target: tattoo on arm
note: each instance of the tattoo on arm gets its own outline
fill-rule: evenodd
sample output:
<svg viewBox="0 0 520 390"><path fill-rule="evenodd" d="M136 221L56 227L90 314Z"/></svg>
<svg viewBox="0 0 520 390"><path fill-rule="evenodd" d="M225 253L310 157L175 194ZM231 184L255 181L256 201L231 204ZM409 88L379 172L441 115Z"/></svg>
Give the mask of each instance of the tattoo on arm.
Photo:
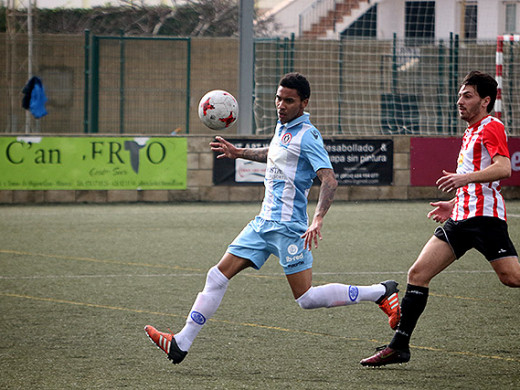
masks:
<svg viewBox="0 0 520 390"><path fill-rule="evenodd" d="M326 214L333 202L335 192L338 184L335 178L334 173L332 169L322 169L317 172L318 176L321 181L320 191L319 198L315 213L315 216L318 215L322 217Z"/></svg>
<svg viewBox="0 0 520 390"><path fill-rule="evenodd" d="M250 148L244 149L241 157L248 160L260 162L267 162L267 156L269 148L268 147L266 148Z"/></svg>

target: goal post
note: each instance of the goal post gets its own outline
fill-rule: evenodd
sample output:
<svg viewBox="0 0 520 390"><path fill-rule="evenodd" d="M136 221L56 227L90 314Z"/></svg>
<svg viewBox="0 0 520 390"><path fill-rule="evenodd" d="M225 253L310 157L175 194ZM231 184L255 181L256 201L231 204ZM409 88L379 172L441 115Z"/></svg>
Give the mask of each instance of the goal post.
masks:
<svg viewBox="0 0 520 390"><path fill-rule="evenodd" d="M497 118L503 120L507 120L509 127L513 124L513 109L514 104L513 99L515 96L515 91L519 82L517 74L519 70L514 68L520 66L514 62L515 54L515 46L520 46L520 34L512 34L510 35L501 35L497 37L496 54L496 80L498 84L497 98L495 104L495 113ZM505 48L505 43L509 43L509 48ZM516 105L520 104L517 100ZM508 113L510 114L508 118Z"/></svg>

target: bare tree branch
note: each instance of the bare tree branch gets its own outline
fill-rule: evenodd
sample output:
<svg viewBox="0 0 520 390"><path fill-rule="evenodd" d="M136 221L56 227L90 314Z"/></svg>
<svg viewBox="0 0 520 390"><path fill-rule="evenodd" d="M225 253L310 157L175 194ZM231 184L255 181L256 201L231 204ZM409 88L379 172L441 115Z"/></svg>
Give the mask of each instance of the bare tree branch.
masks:
<svg viewBox="0 0 520 390"><path fill-rule="evenodd" d="M239 9L238 0L171 0L171 6L148 7L143 0L119 0L120 7L97 7L90 9L38 9L38 20L37 31L41 33L81 33L88 29L94 34L119 35L121 30L128 35L221 36L237 36L239 25ZM257 18L255 22L255 31L258 36L270 36L277 29L272 20ZM17 15L13 15L13 23L24 24L26 17L22 11Z"/></svg>

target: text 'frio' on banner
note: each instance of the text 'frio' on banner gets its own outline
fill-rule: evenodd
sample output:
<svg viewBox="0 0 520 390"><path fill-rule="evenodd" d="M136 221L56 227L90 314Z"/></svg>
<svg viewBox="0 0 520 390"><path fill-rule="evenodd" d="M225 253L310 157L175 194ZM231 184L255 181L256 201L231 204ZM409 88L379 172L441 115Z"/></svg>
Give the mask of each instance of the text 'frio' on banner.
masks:
<svg viewBox="0 0 520 390"><path fill-rule="evenodd" d="M186 189L187 177L187 139L180 137L50 137L20 136L18 137L0 137L0 189L19 190L117 190L140 189L144 190L175 189Z"/></svg>

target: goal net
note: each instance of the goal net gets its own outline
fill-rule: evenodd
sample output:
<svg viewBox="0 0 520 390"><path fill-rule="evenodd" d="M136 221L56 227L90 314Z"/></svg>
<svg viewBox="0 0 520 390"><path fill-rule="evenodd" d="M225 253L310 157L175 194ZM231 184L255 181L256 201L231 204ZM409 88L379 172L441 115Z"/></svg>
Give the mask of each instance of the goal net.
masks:
<svg viewBox="0 0 520 390"><path fill-rule="evenodd" d="M497 117L503 121L509 134L520 135L520 114L519 110L520 104L520 98L519 94L520 88L520 35L502 35L497 37L496 52L496 79L498 83L498 93L495 105L495 112Z"/></svg>
<svg viewBox="0 0 520 390"><path fill-rule="evenodd" d="M254 100L256 134L271 134L276 118L274 95L279 78L289 71L297 71L307 75L313 89L307 110L311 115L311 120L324 135L406 135L451 136L460 135L466 124L459 119L456 107L457 95L461 81L469 71L478 70L494 75L497 68L496 58L502 61L500 79L501 94L496 113L505 123L509 135L520 136L520 45L513 38L500 39L501 53L496 55L497 41L463 40L453 33L449 39L413 42L409 39L380 40L346 36L336 40L317 40L294 38L256 40L255 45L255 91Z"/></svg>

